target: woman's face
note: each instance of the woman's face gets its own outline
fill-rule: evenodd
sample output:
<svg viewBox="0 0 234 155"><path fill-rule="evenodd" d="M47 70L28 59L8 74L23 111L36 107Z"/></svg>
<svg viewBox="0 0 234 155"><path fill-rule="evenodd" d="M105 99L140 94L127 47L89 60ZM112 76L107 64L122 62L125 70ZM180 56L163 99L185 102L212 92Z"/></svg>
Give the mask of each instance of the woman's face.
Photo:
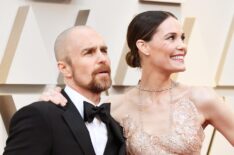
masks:
<svg viewBox="0 0 234 155"><path fill-rule="evenodd" d="M176 19L172 17L168 17L164 22L160 24L152 38L151 41L147 42L148 51L149 55L148 60L152 66L153 64L153 68L163 72L170 73L180 72L185 70L184 58L186 54L187 49L185 44L184 43L184 34L181 26L177 19Z"/></svg>

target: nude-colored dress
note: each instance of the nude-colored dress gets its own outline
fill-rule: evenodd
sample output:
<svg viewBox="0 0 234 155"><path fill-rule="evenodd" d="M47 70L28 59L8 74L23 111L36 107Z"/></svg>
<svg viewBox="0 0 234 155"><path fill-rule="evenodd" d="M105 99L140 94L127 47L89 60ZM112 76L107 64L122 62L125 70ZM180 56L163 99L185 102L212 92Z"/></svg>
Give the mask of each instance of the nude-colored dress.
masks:
<svg viewBox="0 0 234 155"><path fill-rule="evenodd" d="M150 135L142 130L139 124L135 123L133 118L129 115L123 118L121 124L124 128L124 133L127 140L127 148L130 155L199 155L204 137L204 133L202 128L198 121L199 114L194 104L188 99L184 99L172 105L172 131L163 135L157 136Z"/></svg>

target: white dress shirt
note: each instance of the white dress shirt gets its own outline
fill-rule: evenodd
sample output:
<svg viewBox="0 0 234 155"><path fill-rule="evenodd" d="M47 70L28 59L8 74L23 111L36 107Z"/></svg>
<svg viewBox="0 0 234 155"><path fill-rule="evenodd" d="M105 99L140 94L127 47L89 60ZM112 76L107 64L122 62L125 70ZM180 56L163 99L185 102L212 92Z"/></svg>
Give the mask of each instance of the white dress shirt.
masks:
<svg viewBox="0 0 234 155"><path fill-rule="evenodd" d="M107 129L105 124L103 122L96 118L94 118L93 122L87 123L89 122L85 122L85 124L89 132L94 150L95 150L96 155L103 155L104 153L104 152L108 137ZM83 119L84 117L84 108L83 101L86 101L94 105L95 105L94 103L89 100L85 97L80 94L70 87L68 86L66 86L64 90L67 94L78 110ZM100 105L101 101L100 103L97 105Z"/></svg>

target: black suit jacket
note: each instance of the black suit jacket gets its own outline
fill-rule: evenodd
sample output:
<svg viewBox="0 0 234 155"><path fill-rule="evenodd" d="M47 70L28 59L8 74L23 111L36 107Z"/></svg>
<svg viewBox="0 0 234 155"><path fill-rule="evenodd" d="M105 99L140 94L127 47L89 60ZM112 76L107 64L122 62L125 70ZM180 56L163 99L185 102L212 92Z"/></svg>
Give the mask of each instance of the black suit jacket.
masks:
<svg viewBox="0 0 234 155"><path fill-rule="evenodd" d="M52 103L42 101L36 102L25 107L16 112L11 121L9 131L9 136L7 140L5 150L3 155L67 155L95 155L95 154L88 131L82 118L78 111L72 102L64 91L61 93L67 98L68 102L65 107L58 106ZM108 140L104 154L107 155L125 155L125 140L123 136L123 130L115 120L112 117L108 129L114 134L108 135Z"/></svg>

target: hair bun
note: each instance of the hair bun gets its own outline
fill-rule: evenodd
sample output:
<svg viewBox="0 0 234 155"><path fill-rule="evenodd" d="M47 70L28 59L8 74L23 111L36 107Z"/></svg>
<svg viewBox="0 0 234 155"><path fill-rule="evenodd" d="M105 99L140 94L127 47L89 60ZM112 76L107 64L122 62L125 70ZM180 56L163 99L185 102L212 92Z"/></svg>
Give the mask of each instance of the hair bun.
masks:
<svg viewBox="0 0 234 155"><path fill-rule="evenodd" d="M126 55L126 61L129 66L135 68L136 67L140 67L140 64L136 57L133 55L131 51L129 51Z"/></svg>

